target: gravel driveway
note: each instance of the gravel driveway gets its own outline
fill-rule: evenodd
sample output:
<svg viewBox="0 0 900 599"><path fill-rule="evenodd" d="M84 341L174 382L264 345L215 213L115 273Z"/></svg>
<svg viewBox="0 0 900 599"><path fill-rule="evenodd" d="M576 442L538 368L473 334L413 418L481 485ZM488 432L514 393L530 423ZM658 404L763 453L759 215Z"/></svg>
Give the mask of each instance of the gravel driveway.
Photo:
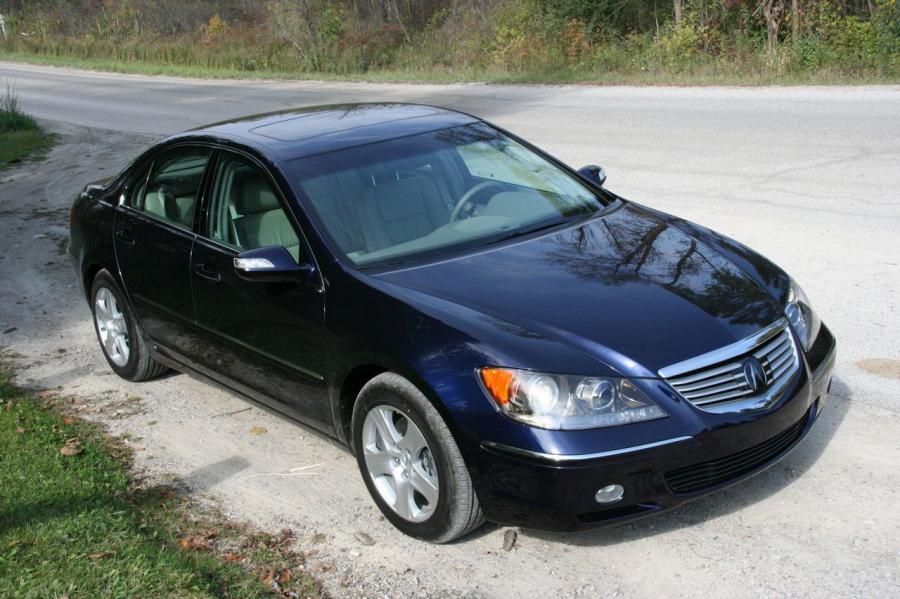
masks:
<svg viewBox="0 0 900 599"><path fill-rule="evenodd" d="M655 90L637 91L628 120L608 129L604 156L593 158L567 119L540 121L521 112L503 123L576 164L601 160L609 173L609 187L623 195L714 227L757 248L796 275L838 338L839 354L832 397L809 438L789 457L750 481L667 513L612 529L566 536L519 529L515 547L503 550L505 529L489 525L452 546L430 546L404 537L386 523L368 497L351 455L330 441L235 396L180 374L137 385L113 377L98 348L87 309L63 252L70 197L87 181L116 172L157 134L101 130L68 123L64 100L46 125L60 134L60 142L44 163L26 163L0 172L0 345L22 365L21 383L90 399L85 416L104 422L113 433L128 435L136 450L137 466L155 477L179 479L191 492L216 500L227 514L267 529L294 528L302 548L315 551L326 586L336 596L604 597L609 596L900 596L900 382L897 370L900 348L900 91L887 87L867 97L864 90L807 90L785 98L783 90L690 91L712 107L692 120L689 94L668 108ZM21 87L25 108L50 93ZM523 88L484 87L484 95L496 98ZM543 107L555 96L536 88ZM209 86L185 84L188 94ZM392 95L391 86L370 86ZM450 91L468 95L466 85ZM601 112L604 95L595 96Z"/></svg>

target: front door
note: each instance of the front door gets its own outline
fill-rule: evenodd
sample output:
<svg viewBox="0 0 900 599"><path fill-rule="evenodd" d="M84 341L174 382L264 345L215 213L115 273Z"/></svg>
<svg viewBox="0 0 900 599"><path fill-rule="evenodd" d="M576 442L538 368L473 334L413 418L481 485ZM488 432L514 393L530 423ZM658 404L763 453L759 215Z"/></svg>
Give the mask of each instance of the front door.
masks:
<svg viewBox="0 0 900 599"><path fill-rule="evenodd" d="M205 367L222 374L246 392L279 402L279 408L328 431L334 426L325 388L324 295L319 284L249 282L238 277L232 262L240 251L275 245L285 246L297 262L313 262L312 257L269 174L254 159L228 151L222 151L211 179L208 205L202 217L201 234L195 243L191 263L191 274L197 322L205 339L206 349L195 354Z"/></svg>
<svg viewBox="0 0 900 599"><path fill-rule="evenodd" d="M126 189L115 216L114 235L116 257L130 302L146 333L155 343L182 351L186 349L194 317L189 271L190 255L194 238L192 227L204 172L211 154L208 148L183 146L164 151L137 173Z"/></svg>

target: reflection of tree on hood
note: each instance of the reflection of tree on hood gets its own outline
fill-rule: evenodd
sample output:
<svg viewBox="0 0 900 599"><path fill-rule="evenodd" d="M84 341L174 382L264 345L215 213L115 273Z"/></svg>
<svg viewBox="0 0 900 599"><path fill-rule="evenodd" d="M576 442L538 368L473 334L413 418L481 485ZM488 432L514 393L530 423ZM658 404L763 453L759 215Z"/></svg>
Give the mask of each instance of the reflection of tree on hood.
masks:
<svg viewBox="0 0 900 599"><path fill-rule="evenodd" d="M562 247L550 253L546 259L581 279L614 286L637 281L644 281L662 286L714 316L725 318L736 324L750 323L764 306L772 301L768 294L752 279L726 259L656 216L627 207L591 224L562 233Z"/></svg>

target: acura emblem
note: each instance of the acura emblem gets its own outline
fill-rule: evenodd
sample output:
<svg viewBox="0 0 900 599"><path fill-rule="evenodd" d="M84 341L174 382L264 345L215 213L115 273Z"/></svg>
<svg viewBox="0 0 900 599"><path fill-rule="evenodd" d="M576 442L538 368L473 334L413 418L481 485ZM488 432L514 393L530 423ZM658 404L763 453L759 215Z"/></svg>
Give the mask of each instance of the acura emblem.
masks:
<svg viewBox="0 0 900 599"><path fill-rule="evenodd" d="M766 386L766 375L762 365L758 359L754 357L749 357L743 362L742 369L745 380L747 385L751 391L756 392L763 390Z"/></svg>

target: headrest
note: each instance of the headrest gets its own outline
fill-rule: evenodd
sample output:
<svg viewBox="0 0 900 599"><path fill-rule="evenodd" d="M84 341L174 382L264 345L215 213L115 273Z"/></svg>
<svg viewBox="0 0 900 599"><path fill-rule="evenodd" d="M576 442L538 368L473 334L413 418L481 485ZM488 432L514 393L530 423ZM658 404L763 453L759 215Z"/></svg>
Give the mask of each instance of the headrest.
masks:
<svg viewBox="0 0 900 599"><path fill-rule="evenodd" d="M269 183L264 177L256 176L252 176L241 180L235 204L236 210L243 215L264 212L279 209L280 205Z"/></svg>

